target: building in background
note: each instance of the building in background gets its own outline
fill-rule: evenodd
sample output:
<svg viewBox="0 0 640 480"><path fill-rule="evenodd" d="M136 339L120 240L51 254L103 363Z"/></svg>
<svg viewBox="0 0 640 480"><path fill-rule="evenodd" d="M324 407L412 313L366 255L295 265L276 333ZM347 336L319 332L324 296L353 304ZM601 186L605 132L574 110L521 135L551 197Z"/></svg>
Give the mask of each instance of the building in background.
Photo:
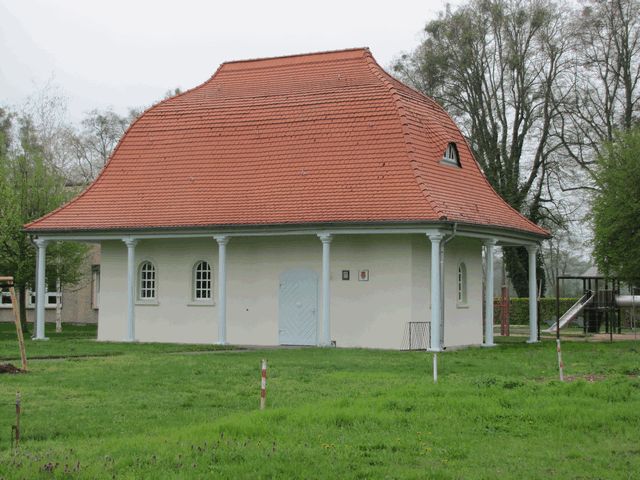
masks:
<svg viewBox="0 0 640 480"><path fill-rule="evenodd" d="M45 301L45 318L48 323L56 323L58 297L60 301L60 315L63 323L94 324L98 322L99 297L100 285L100 247L96 244L91 247L83 266L82 279L77 285L63 286L60 295L56 290L55 278L47 290ZM11 300L8 292L3 292L0 305L0 322L14 322L14 317L11 307ZM31 291L27 291L27 322L35 322L36 295Z"/></svg>

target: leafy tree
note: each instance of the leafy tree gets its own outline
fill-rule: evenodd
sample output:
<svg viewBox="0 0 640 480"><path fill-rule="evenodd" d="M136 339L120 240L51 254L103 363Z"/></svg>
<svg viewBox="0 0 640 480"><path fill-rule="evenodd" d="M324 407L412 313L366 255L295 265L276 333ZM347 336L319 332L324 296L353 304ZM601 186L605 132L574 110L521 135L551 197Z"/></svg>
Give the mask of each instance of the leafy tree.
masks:
<svg viewBox="0 0 640 480"><path fill-rule="evenodd" d="M546 222L559 222L547 182L556 150L561 149L561 142L552 134L561 120L555 96L556 86L568 72L569 65L566 54L569 44L565 34L566 12L549 1L526 2L519 0L472 0L454 10L448 9L426 25L424 42L411 54L402 56L394 65L394 71L403 79L437 100L450 112L469 140L473 152L495 190L511 205L537 223ZM527 251L513 248L505 251L508 273L519 295L527 297ZM539 269L542 274L542 262L539 258Z"/></svg>
<svg viewBox="0 0 640 480"><path fill-rule="evenodd" d="M605 144L598 161L596 172L596 180L599 190L593 201L594 255L599 268L607 275L616 275L625 280L637 280L640 276L640 181L640 125L628 131L615 135L613 141Z"/></svg>
<svg viewBox="0 0 640 480"><path fill-rule="evenodd" d="M56 208L69 198L70 192L65 187L66 179L59 169L46 159L45 150L37 134L32 119L26 115L17 117L16 133L12 135L14 115L0 109L0 125L3 125L0 157L0 271L14 276L20 300L20 314L23 325L26 325L26 289L35 284L36 249L23 229L24 224L36 219ZM76 283L80 278L80 266L86 254L86 247L76 244L58 245L54 244L48 248L47 263L47 272L59 277L63 284Z"/></svg>

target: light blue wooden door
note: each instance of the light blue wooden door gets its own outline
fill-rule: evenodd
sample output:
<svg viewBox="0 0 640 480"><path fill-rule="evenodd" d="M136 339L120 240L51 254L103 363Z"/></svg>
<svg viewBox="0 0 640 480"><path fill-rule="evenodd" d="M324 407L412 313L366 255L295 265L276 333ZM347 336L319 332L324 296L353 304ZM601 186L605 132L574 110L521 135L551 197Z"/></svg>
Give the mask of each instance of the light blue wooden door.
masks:
<svg viewBox="0 0 640 480"><path fill-rule="evenodd" d="M283 272L280 277L279 296L279 343L283 345L316 345L317 341L318 280L318 276L314 271L305 269L296 269Z"/></svg>

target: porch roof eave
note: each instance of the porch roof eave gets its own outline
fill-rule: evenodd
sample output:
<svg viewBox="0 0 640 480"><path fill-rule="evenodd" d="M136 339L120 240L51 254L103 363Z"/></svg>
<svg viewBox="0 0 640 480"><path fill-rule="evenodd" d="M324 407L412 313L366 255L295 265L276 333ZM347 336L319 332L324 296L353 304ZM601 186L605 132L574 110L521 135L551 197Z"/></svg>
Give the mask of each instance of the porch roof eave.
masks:
<svg viewBox="0 0 640 480"><path fill-rule="evenodd" d="M170 227L94 229L54 230L27 230L33 237L56 241L98 242L112 240L120 240L124 238L147 239L194 238L211 238L217 235L234 237L283 236L314 235L325 233L335 235L382 234L432 234L438 232L447 235L455 230L456 236L483 240L492 238L500 246L518 246L535 245L549 237L520 230L491 225L482 225L450 221L433 222L379 223L334 223L294 225L290 224L270 225L235 225L196 227Z"/></svg>

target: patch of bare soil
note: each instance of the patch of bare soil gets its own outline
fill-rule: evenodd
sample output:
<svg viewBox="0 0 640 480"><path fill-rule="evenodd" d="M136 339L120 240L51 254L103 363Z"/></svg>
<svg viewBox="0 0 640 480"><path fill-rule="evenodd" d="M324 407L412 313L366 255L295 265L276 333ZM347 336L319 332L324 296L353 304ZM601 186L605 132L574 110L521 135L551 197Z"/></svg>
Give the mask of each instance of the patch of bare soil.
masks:
<svg viewBox="0 0 640 480"><path fill-rule="evenodd" d="M572 382L578 380L584 380L588 382L593 383L598 381L602 381L606 379L605 375L588 374L586 375L570 375L564 377L565 382Z"/></svg>
<svg viewBox="0 0 640 480"><path fill-rule="evenodd" d="M8 364L0 364L0 374L4 373L13 374L25 373L24 371L18 368L11 364L7 363Z"/></svg>

